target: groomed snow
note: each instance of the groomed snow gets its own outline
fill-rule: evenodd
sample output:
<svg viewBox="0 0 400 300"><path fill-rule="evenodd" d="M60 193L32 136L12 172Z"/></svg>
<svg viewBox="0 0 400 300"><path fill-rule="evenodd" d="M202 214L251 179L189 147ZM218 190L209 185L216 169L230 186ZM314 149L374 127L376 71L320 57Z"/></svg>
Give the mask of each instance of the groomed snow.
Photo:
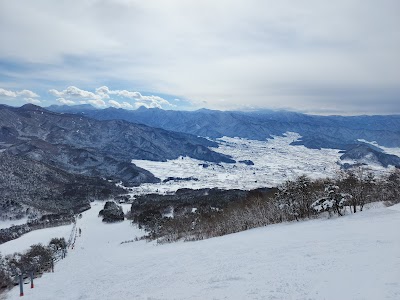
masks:
<svg viewBox="0 0 400 300"><path fill-rule="evenodd" d="M400 228L400 205L390 208L374 208L364 212L333 219L324 219L275 225L203 241L162 245L142 241L122 244L122 242L143 234L127 221L115 224L103 224L97 215L102 205L94 202L93 208L84 213L77 226L82 228L82 237L77 239L75 249L70 251L66 259L58 263L55 271L35 280L35 290L25 289L25 298L34 300L75 299L221 299L400 299L400 235L397 229ZM17 286L8 293L8 299L20 299Z"/></svg>

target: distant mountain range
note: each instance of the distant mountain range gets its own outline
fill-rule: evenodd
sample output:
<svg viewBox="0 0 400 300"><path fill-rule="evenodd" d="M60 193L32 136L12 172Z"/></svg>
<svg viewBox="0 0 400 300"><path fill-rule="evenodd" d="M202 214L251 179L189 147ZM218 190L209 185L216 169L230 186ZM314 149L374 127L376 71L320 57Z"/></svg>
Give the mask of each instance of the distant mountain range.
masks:
<svg viewBox="0 0 400 300"><path fill-rule="evenodd" d="M126 192L114 184L118 182L131 186L145 182L153 183L161 181L148 171L131 164L131 159L141 159L161 161L186 156L212 162L234 162L230 157L210 150L210 146L219 147L215 142L186 133L173 132L120 120L101 121L76 114L56 113L31 104L16 108L0 104L0 218L19 218L30 213L31 208L46 212L60 212L79 211L89 208L89 199L104 199Z"/></svg>
<svg viewBox="0 0 400 300"><path fill-rule="evenodd" d="M141 159L163 161L184 156L215 162L233 162L228 156L211 151L208 147L213 146L218 147L217 143L188 134L173 132L119 120L101 121L74 114L62 114L48 111L46 109L30 104L17 108L0 105L0 147L9 154L22 156L57 167L72 173L106 178L123 182L129 185L135 185L145 182L156 182L160 181L149 172L130 163L132 159Z"/></svg>
<svg viewBox="0 0 400 300"><path fill-rule="evenodd" d="M78 105L76 106L51 106L47 109L57 112L79 114L100 120L124 120L173 131L188 133L203 137L218 138L223 136L247 138L257 140L264 140L275 135L280 136L286 132L295 132L301 135L303 139L293 144L302 144L309 148L321 148L346 149L348 145L359 144L358 139L363 139L369 141L375 141L382 146L393 147L400 147L400 115L380 116L322 116L310 115L292 112L267 110L250 112L230 111L221 111L202 109L195 111L174 111L155 108L149 109L142 107L136 110L129 110L113 108L97 109L90 105Z"/></svg>
<svg viewBox="0 0 400 300"><path fill-rule="evenodd" d="M385 153L380 149L369 144L361 142L358 140L375 141L381 146L392 147L400 147L400 115L376 116L317 116L285 111L278 111L266 110L250 112L230 111L219 111L204 109L193 111L169 111L156 108L149 109L142 107L136 110L128 110L113 108L97 109L90 105L79 105L75 106L51 106L47 108L61 113L73 113L101 120L123 120L178 132L188 133L203 137L218 138L225 136L262 140L276 136L280 136L287 132L298 132L302 137L299 141L295 141L291 145L303 145L309 148L318 149L324 148L339 149L344 151L343 159L361 160L366 156L373 157L374 161L385 166L391 165L400 166L399 157Z"/></svg>
<svg viewBox="0 0 400 300"><path fill-rule="evenodd" d="M204 161L233 163L232 157L213 151L209 147L218 147L218 143L204 137L213 139L225 136L262 140L276 136L280 136L287 132L295 132L303 136L301 140L293 142L292 145L304 145L310 148L327 148L340 149L342 153L341 159L349 166L349 162L378 163L385 167L391 165L400 166L400 158L386 153L381 149L358 140L375 141L380 145L388 147L400 147L400 116L366 116L352 117L330 116L314 116L284 111L226 112L202 109L197 111L170 111L142 108L132 111L112 108L98 109L90 105L70 106L51 106L46 109L32 104L28 104L18 108L0 105L0 207L4 215L23 214L27 207L31 207L52 211L85 209L89 196L100 198L121 193L121 189L115 187L115 182L121 182L131 186L143 183L153 183L161 181L148 171L130 163L133 159L164 161L186 156Z"/></svg>

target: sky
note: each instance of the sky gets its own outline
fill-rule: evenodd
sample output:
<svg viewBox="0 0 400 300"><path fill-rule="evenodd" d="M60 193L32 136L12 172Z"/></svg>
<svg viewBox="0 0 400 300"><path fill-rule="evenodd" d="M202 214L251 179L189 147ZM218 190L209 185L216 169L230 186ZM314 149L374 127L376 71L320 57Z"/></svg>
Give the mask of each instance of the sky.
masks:
<svg viewBox="0 0 400 300"><path fill-rule="evenodd" d="M169 109L192 110L202 108L227 110L281 109L320 114L400 114L400 0L303 0L299 1L243 0L75 0L64 1L44 0L0 0L0 103L16 106L29 102L43 106L58 104L70 105L87 103L100 107L111 106L132 109L142 106Z"/></svg>

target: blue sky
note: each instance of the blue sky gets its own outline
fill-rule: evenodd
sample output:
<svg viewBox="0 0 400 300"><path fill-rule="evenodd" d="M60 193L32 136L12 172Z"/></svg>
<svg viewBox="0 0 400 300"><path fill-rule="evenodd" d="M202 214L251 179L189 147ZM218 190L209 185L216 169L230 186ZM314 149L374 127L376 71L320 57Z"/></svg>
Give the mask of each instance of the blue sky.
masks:
<svg viewBox="0 0 400 300"><path fill-rule="evenodd" d="M400 113L400 17L400 2L396 0L343 0L331 1L309 0L300 1L238 0L201 1L189 0L79 0L63 1L41 0L0 0L0 103L16 105L32 102L40 105L89 103L102 107L112 106L133 109L142 106L170 109L196 109L204 107L214 109L253 109L262 108L283 109L322 114L385 114Z"/></svg>

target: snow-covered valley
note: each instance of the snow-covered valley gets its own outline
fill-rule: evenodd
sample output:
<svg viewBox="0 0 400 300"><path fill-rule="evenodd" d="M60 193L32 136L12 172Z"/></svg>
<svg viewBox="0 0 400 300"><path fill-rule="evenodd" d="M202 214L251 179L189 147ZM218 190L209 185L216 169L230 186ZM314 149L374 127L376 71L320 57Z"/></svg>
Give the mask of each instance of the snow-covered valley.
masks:
<svg viewBox="0 0 400 300"><path fill-rule="evenodd" d="M55 273L48 273L36 280L34 289L26 289L25 297L29 299L145 299L400 299L400 236L395 228L400 227L400 206L376 208L339 218L323 219L274 225L202 241L161 245L140 241L120 244L144 233L126 221L114 224L104 224L97 215L103 204L95 201L90 210L83 213L83 218L78 220L77 226L82 228L82 236L77 238L75 250L70 250L66 259L57 263ZM20 299L17 286L7 294L7 300Z"/></svg>
<svg viewBox="0 0 400 300"><path fill-rule="evenodd" d="M217 187L225 189L241 189L248 190L261 187L273 187L285 181L294 179L300 175L305 174L314 179L320 178L333 177L340 172L340 155L339 150L331 149L310 149L304 146L293 146L289 144L301 138L299 134L287 132L285 136L262 141L226 137L218 139L219 147L211 149L230 156L237 162L233 164L225 163L211 163L186 157L182 157L164 162L141 160L132 160L134 164L151 172L157 177L164 180L170 177L193 178L187 181L169 181L156 184L144 184L133 189L134 193L142 194L156 192L160 193L173 192L180 188L191 188L195 189L213 187ZM388 170L375 164L371 164L367 167L376 173L383 173ZM255 165L247 165L245 161L250 161Z"/></svg>

